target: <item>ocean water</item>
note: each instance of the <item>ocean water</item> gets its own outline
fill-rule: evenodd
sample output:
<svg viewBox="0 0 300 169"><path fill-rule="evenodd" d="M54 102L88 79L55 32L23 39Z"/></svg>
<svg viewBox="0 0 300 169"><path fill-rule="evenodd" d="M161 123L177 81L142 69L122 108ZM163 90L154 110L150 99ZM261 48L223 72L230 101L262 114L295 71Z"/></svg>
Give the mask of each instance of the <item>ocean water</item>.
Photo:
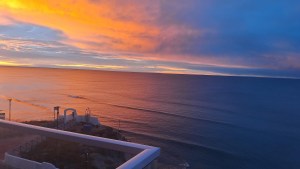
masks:
<svg viewBox="0 0 300 169"><path fill-rule="evenodd" d="M193 169L300 169L300 163L299 157L300 151L300 80L263 78L202 76L111 72L99 71L54 69L0 67L0 109L7 112L8 106L7 98L13 98L12 107L12 119L16 121L22 121L48 119L53 119L53 106L60 106L64 108L76 108L82 115L87 107L92 110L92 114L98 116L103 124L122 129L123 134L131 141L162 147L162 154L158 162L165 164L159 168L184 168L188 166Z"/></svg>

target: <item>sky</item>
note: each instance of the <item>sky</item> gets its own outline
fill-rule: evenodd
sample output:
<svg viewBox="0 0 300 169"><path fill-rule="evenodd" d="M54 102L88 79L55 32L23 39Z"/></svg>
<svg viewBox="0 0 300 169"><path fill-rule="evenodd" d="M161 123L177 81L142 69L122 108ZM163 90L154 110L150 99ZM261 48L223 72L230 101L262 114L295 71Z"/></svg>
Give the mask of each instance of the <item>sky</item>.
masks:
<svg viewBox="0 0 300 169"><path fill-rule="evenodd" d="M277 1L271 0L153 0L65 0L58 1L47 0L0 0L0 66L20 66L66 68L106 70L115 71L147 72L193 74L243 76L284 77L300 78L300 1L296 0Z"/></svg>

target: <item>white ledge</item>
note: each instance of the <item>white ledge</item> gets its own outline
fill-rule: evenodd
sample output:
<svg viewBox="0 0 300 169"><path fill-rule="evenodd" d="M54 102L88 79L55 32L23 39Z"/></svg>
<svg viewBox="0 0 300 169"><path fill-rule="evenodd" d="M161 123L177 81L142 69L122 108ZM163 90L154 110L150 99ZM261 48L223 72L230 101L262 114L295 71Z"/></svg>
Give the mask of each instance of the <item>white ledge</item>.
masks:
<svg viewBox="0 0 300 169"><path fill-rule="evenodd" d="M134 154L138 154L133 157L117 168L118 169L141 169L145 167L157 158L160 154L160 148L145 145L134 143L117 140L110 139L106 138L93 136L77 133L48 128L10 121L2 120L0 118L0 127L5 127L11 129L16 129L20 131L23 131L48 137L69 141L82 143L88 145L124 152Z"/></svg>

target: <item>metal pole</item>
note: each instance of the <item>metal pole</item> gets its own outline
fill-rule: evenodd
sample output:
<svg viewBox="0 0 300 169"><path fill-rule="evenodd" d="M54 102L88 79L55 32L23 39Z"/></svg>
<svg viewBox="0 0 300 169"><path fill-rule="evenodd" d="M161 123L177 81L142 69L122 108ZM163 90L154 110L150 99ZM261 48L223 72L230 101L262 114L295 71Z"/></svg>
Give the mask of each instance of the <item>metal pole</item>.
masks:
<svg viewBox="0 0 300 169"><path fill-rule="evenodd" d="M54 117L53 121L55 121L56 114L55 116L56 112L56 107L54 107L54 111L53 114L54 112Z"/></svg>
<svg viewBox="0 0 300 169"><path fill-rule="evenodd" d="M119 128L118 126L119 129L119 133L120 131L120 119L119 122Z"/></svg>
<svg viewBox="0 0 300 169"><path fill-rule="evenodd" d="M8 98L9 104L9 121L11 121L11 106L12 98L10 98L9 100Z"/></svg>
<svg viewBox="0 0 300 169"><path fill-rule="evenodd" d="M59 127L59 114L60 112L59 111L60 107L58 105L57 107L57 130Z"/></svg>
<svg viewBox="0 0 300 169"><path fill-rule="evenodd" d="M59 111L57 111L57 130L59 126Z"/></svg>
<svg viewBox="0 0 300 169"><path fill-rule="evenodd" d="M55 106L54 109L54 123L56 119L56 122L57 128L58 130L59 122L59 109L60 107L59 106ZM55 117L56 114L56 118Z"/></svg>

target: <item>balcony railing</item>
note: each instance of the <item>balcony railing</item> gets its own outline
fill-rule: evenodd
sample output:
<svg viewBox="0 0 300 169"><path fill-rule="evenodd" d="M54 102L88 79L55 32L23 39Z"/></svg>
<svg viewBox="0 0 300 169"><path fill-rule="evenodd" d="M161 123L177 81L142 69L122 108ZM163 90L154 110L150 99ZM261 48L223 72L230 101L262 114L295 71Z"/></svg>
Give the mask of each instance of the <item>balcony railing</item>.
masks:
<svg viewBox="0 0 300 169"><path fill-rule="evenodd" d="M137 154L116 169L131 169L156 168L155 164L155 160L157 159L160 154L160 148L139 144L100 137L87 135L66 131L48 128L10 121L0 120L0 127L3 127L20 131L28 132L33 134L37 134L43 136L58 139L69 141L76 142L97 147L109 149L123 152L133 154Z"/></svg>

